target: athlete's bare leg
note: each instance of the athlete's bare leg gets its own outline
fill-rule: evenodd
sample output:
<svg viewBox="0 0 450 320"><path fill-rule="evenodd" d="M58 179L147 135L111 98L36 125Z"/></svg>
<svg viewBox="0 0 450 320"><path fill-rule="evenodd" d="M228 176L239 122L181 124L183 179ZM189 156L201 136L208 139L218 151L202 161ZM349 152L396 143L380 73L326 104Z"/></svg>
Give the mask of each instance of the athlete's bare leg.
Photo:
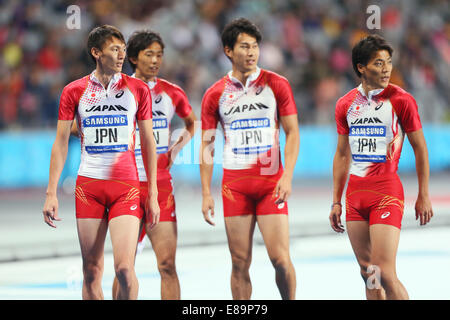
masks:
<svg viewBox="0 0 450 320"><path fill-rule="evenodd" d="M117 278L117 276L115 276L113 281L112 292L112 296L113 300L117 300L118 298L118 294L119 286ZM141 219L140 224L139 234L141 234L142 228L144 228L144 225L142 220ZM136 256L135 254L135 258L136 260Z"/></svg>
<svg viewBox="0 0 450 320"><path fill-rule="evenodd" d="M252 292L252 287L249 272L252 256L253 235L256 222L255 216L251 214L242 216L226 217L225 222L226 231L228 239L228 243L232 261L231 287L232 295L234 300L249 300Z"/></svg>
<svg viewBox="0 0 450 320"><path fill-rule="evenodd" d="M104 244L108 226L107 219L77 219L77 227L81 251L83 263L83 276L82 298L85 300L100 299L104 299L101 283L104 267Z"/></svg>
<svg viewBox="0 0 450 320"><path fill-rule="evenodd" d="M117 278L117 276L115 276L113 280L112 292L112 296L113 300L118 300L118 296L119 286Z"/></svg>
<svg viewBox="0 0 450 320"><path fill-rule="evenodd" d="M368 267L370 266L371 256L371 245L369 229L369 222L365 221L347 221L346 225L349 238L354 252L357 260L360 267L360 272L365 284L366 296L367 300L385 300L386 298L385 292L380 283L379 285L379 289L377 289L375 283L373 284L373 288L369 289L368 286L368 280L372 273L368 273Z"/></svg>
<svg viewBox="0 0 450 320"><path fill-rule="evenodd" d="M159 222L156 226L151 229L147 227L146 231L152 244L152 247L156 255L158 267L161 277L161 300L180 300L180 287L175 265L175 261L177 241L177 226L176 222L163 221L165 222Z"/></svg>
<svg viewBox="0 0 450 320"><path fill-rule="evenodd" d="M381 283L386 293L386 298L390 300L398 300L400 299L405 300L409 299L407 291L397 277L396 270L396 258L400 235L400 229L390 225L376 224L371 226L370 225L371 257L371 264L380 268L381 274Z"/></svg>
<svg viewBox="0 0 450 320"><path fill-rule="evenodd" d="M257 222L265 243L269 257L275 269L276 279L276 283L282 298L285 300L290 299L291 300L295 299L296 291L296 275L294 267L290 258L289 247L289 231L288 216L284 214L274 214L270 215L261 215L257 216Z"/></svg>
<svg viewBox="0 0 450 320"><path fill-rule="evenodd" d="M138 283L134 268L134 262L139 229L140 220L136 217L131 215L122 215L114 218L110 220L109 225L111 239L113 250L115 272L118 282L118 289L117 296L112 298L123 299L137 299L138 293Z"/></svg>

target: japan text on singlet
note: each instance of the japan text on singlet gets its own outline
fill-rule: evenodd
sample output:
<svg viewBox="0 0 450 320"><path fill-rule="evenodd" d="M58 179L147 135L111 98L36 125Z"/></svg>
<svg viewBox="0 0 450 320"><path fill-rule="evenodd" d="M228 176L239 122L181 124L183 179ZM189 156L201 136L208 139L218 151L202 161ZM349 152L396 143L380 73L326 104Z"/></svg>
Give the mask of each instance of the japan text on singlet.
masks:
<svg viewBox="0 0 450 320"><path fill-rule="evenodd" d="M223 156L223 168L232 170L247 169L267 164L267 159L274 155L281 167L279 144L279 117L288 115L297 114L297 110L292 91L287 79L277 74L263 69L257 68L256 72L249 76L245 85L233 77L231 71L207 90L202 101L202 112L201 117L203 130L215 129L220 120L224 131L225 141Z"/></svg>
<svg viewBox="0 0 450 320"><path fill-rule="evenodd" d="M156 144L156 151L159 158L168 152L170 145L170 124L175 112L181 118L187 117L192 110L187 97L184 91L180 87L165 80L157 78L156 81L148 83L151 93L152 100L153 128L153 133ZM136 147L135 151L137 167L140 181L148 181L143 163L140 144L140 136L137 128L136 141ZM158 161L157 180L170 178L170 172L166 169L167 161Z"/></svg>
<svg viewBox="0 0 450 320"><path fill-rule="evenodd" d="M411 95L396 85L389 84L385 89L374 90L369 92L369 98L365 95L361 85L354 89L338 100L336 106L335 115L338 133L348 135L352 158L350 173L362 177L396 173L404 139L404 134L421 129L421 124L417 104Z"/></svg>
<svg viewBox="0 0 450 320"><path fill-rule="evenodd" d="M99 179L105 179L138 180L134 153L136 120L147 120L152 118L151 110L152 104L149 87L140 80L132 78L122 73L114 74L106 90L96 77L94 71L90 75L70 83L63 90L60 101L58 120L73 120L76 114L81 140L81 160L78 175Z"/></svg>

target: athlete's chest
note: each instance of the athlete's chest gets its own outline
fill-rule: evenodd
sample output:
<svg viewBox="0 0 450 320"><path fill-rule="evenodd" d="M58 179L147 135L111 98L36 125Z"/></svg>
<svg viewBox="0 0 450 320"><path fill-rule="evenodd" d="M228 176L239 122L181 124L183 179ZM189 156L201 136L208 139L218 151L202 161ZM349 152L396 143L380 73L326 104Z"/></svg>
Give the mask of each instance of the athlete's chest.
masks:
<svg viewBox="0 0 450 320"><path fill-rule="evenodd" d="M152 102L152 114L153 118L160 118L171 119L174 113L175 107L171 98L165 91L159 91L151 90Z"/></svg>
<svg viewBox="0 0 450 320"><path fill-rule="evenodd" d="M267 119L271 121L275 121L276 111L276 100L273 92L269 86L265 85L253 85L246 89L236 87L231 85L226 88L219 102L219 113L222 121L226 124L230 124L237 120L244 119Z"/></svg>
<svg viewBox="0 0 450 320"><path fill-rule="evenodd" d="M391 126L395 117L395 113L392 105L389 99L381 100L368 100L364 98L359 98L361 99L356 99L347 111L347 121L349 128L356 127L388 126Z"/></svg>
<svg viewBox="0 0 450 320"><path fill-rule="evenodd" d="M390 100L369 100L362 98L353 103L348 110L347 114L347 118L349 129L349 141L352 153L352 157L355 162L385 162L389 143L396 134L398 121Z"/></svg>
<svg viewBox="0 0 450 320"><path fill-rule="evenodd" d="M79 116L84 120L94 117L95 118L115 118L116 116L127 117L136 113L137 107L135 98L132 92L126 87L119 89L111 89L107 91L101 87L97 86L90 86L82 95L78 109Z"/></svg>

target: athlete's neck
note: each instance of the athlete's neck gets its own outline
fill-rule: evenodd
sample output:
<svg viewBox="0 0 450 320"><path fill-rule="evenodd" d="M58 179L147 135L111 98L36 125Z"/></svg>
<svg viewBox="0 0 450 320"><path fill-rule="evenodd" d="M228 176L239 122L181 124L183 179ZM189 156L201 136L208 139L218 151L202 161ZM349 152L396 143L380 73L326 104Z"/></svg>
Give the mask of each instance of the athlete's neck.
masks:
<svg viewBox="0 0 450 320"><path fill-rule="evenodd" d="M243 72L234 67L233 66L232 72L232 76L238 80L245 86L248 78L251 75L258 70L255 68L250 71L244 72Z"/></svg>
<svg viewBox="0 0 450 320"><path fill-rule="evenodd" d="M96 78L98 79L100 83L104 86L105 89L107 89L109 84L115 73L113 72L106 72L99 66L97 66L95 73Z"/></svg>
<svg viewBox="0 0 450 320"><path fill-rule="evenodd" d="M140 71L139 69L136 69L135 73L135 77L145 82L146 83L151 82L155 82L156 80L156 76L147 76L141 72Z"/></svg>
<svg viewBox="0 0 450 320"><path fill-rule="evenodd" d="M385 89L384 87L377 85L371 84L366 81L363 78L362 81L362 88L367 98L369 96L369 92L375 90L381 89L381 90Z"/></svg>

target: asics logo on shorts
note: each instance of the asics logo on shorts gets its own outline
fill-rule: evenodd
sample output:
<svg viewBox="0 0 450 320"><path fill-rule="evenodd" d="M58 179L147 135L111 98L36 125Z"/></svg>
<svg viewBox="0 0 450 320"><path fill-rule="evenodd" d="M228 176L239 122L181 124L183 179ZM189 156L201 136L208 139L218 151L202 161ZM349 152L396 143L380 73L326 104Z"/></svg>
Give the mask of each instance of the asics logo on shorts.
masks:
<svg viewBox="0 0 450 320"><path fill-rule="evenodd" d="M283 209L285 205L285 202L283 202L278 205L278 209Z"/></svg>
<svg viewBox="0 0 450 320"><path fill-rule="evenodd" d="M382 214L381 217L383 219L387 218L391 213L390 212L386 212Z"/></svg>
<svg viewBox="0 0 450 320"><path fill-rule="evenodd" d="M137 209L138 206L136 204L132 206L131 205L130 210L132 210L133 211Z"/></svg>

